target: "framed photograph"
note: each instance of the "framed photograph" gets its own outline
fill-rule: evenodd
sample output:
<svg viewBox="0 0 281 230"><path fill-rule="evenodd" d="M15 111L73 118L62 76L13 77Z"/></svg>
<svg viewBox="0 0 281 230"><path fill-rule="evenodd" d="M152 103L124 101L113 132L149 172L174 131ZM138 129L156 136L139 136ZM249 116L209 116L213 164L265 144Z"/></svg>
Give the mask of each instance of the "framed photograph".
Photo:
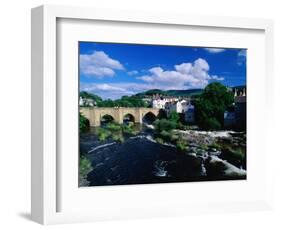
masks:
<svg viewBox="0 0 281 230"><path fill-rule="evenodd" d="M129 12L57 6L41 6L32 10L32 219L43 224L48 224L117 219L167 216L226 211L232 212L267 209L271 208L272 177L270 163L270 113L273 103L272 93L273 75L273 24L270 20L162 14L143 12Z"/></svg>

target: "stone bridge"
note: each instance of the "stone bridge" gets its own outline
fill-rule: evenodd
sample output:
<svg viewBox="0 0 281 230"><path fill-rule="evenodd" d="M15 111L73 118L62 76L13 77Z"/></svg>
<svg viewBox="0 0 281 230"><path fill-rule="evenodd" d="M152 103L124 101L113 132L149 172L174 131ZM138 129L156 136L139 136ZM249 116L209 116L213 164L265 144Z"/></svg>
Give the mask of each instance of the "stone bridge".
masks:
<svg viewBox="0 0 281 230"><path fill-rule="evenodd" d="M135 107L131 108L117 107L110 108L100 107L80 107L80 111L85 117L89 119L90 123L90 126L100 126L102 119L105 115L110 115L116 123L122 124L125 116L131 116L136 123L142 123L144 117L149 114L154 115L156 118L159 114L159 109L153 108Z"/></svg>

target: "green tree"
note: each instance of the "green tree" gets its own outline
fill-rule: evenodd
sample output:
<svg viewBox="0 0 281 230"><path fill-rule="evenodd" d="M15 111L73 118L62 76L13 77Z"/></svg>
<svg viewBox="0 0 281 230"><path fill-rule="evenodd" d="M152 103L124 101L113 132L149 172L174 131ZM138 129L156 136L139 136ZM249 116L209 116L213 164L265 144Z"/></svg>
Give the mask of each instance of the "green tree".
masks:
<svg viewBox="0 0 281 230"><path fill-rule="evenodd" d="M102 98L94 94L86 92L87 91L83 91L81 92L80 93L80 97L85 98L92 99L97 103L102 101Z"/></svg>
<svg viewBox="0 0 281 230"><path fill-rule="evenodd" d="M109 99L105 100L101 100L97 101L97 106L100 107L148 107L149 105L147 102L143 101L141 97L133 95L134 96L124 96L120 99L113 100Z"/></svg>
<svg viewBox="0 0 281 230"><path fill-rule="evenodd" d="M203 92L198 98L195 105L195 114L197 122L200 128L208 130L217 130L223 128L224 118L224 113L227 108L234 102L234 96L232 92L229 92L227 88L223 85L217 82L208 84Z"/></svg>
<svg viewBox="0 0 281 230"><path fill-rule="evenodd" d="M172 111L168 116L168 119L173 122L177 122L176 123L180 120L180 116L179 115L176 111Z"/></svg>
<svg viewBox="0 0 281 230"><path fill-rule="evenodd" d="M79 112L79 126L80 132L84 132L88 130L90 126L89 120L83 115Z"/></svg>
<svg viewBox="0 0 281 230"><path fill-rule="evenodd" d="M97 106L100 107L115 107L116 105L114 101L110 99L106 99L108 100L105 100L97 102Z"/></svg>
<svg viewBox="0 0 281 230"><path fill-rule="evenodd" d="M157 119L153 124L157 132L159 132L159 133L164 130L166 131L170 131L170 130L178 128L177 127L177 123L175 121L171 121L166 119L160 119L162 120Z"/></svg>

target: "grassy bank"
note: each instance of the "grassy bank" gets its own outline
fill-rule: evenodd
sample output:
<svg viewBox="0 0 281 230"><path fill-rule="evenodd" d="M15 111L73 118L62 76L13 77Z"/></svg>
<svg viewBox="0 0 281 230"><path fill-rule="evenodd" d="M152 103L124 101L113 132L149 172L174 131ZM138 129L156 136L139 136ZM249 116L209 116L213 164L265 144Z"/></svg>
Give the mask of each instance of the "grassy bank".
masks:
<svg viewBox="0 0 281 230"><path fill-rule="evenodd" d="M93 169L92 164L91 166L91 161L86 157L80 154L79 169L79 186L85 186L89 185L89 182L87 180L87 176Z"/></svg>
<svg viewBox="0 0 281 230"><path fill-rule="evenodd" d="M97 135L99 140L101 141L105 141L109 139L111 139L113 140L121 143L125 141L125 135L133 136L138 134L140 132L139 131L133 122L129 122L128 124L119 124L114 122L110 122L103 127L98 127L96 130L96 135Z"/></svg>

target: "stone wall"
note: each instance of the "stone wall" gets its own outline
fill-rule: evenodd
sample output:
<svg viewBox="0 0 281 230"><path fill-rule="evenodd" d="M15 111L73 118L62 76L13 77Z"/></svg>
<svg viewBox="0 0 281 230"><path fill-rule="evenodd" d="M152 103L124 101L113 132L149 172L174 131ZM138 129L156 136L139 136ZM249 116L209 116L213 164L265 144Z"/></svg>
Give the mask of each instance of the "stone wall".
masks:
<svg viewBox="0 0 281 230"><path fill-rule="evenodd" d="M128 115L126 114L130 114L133 116L136 123L142 123L143 118L146 114L150 112L154 114L157 117L159 113L159 109L153 108L116 108L118 107L110 108L88 107L82 107L81 106L80 111L85 117L89 119L90 123L90 126L100 126L101 121L103 116L105 115L109 115L113 117L114 121L120 124L124 123L123 122L124 116Z"/></svg>

